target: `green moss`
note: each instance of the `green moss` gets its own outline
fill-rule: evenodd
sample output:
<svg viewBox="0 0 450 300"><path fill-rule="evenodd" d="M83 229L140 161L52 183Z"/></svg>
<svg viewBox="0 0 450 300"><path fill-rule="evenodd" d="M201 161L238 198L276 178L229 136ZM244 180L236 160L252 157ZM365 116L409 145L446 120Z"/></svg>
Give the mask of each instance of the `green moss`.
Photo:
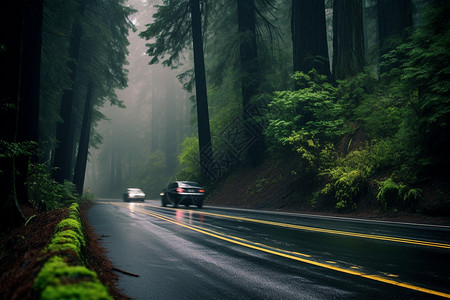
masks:
<svg viewBox="0 0 450 300"><path fill-rule="evenodd" d="M72 299L77 300L81 299L102 300L113 299L109 295L107 291L106 287L99 283L95 282L83 282L75 285L55 286L47 286L41 294L41 300L58 300L63 299L67 300Z"/></svg>
<svg viewBox="0 0 450 300"><path fill-rule="evenodd" d="M74 231L69 229L70 230L65 230L57 233L54 238L68 238L73 240L75 244L80 246L81 247L85 247L86 245L85 239L84 236L81 236Z"/></svg>
<svg viewBox="0 0 450 300"><path fill-rule="evenodd" d="M80 214L79 205L77 203L73 203L69 208L68 219L72 219L81 223Z"/></svg>
<svg viewBox="0 0 450 300"><path fill-rule="evenodd" d="M106 287L100 283L96 273L87 269L82 262L82 251L86 244L82 225L80 220L79 207L77 203L70 205L68 217L60 222L56 227L54 236L47 247L43 252L59 254L53 256L46 262L35 280L33 287L40 295L40 299L112 299L109 295ZM73 254L77 254L77 259L74 260ZM70 261L72 265L68 265L66 261Z"/></svg>
<svg viewBox="0 0 450 300"><path fill-rule="evenodd" d="M83 235L82 227L80 222L72 219L63 219L56 227L55 232L57 233L64 230L72 230L74 231L81 236Z"/></svg>
<svg viewBox="0 0 450 300"><path fill-rule="evenodd" d="M47 252L54 252L73 251L77 253L80 258L82 257L82 247L85 247L86 243L80 222L72 219L63 219L57 226L55 235L48 246L45 250Z"/></svg>
<svg viewBox="0 0 450 300"><path fill-rule="evenodd" d="M80 260L81 258L81 254L80 250L77 246L72 243L62 243L60 244L52 244L43 251L48 252L56 253L69 252L75 252Z"/></svg>
<svg viewBox="0 0 450 300"><path fill-rule="evenodd" d="M70 266L66 263L62 257L58 256L54 256L46 263L44 265L35 281L33 286L35 290L40 291L44 290L47 286L52 285L58 285L66 283L70 283L71 280L75 282L80 280L85 281L98 281L96 273L87 269L86 267L82 266Z"/></svg>

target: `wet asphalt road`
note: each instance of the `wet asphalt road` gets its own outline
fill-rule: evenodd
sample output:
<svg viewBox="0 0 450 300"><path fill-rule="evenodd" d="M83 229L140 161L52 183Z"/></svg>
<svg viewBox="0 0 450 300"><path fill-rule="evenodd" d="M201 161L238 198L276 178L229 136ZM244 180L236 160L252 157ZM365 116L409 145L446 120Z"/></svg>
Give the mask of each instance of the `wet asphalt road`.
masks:
<svg viewBox="0 0 450 300"><path fill-rule="evenodd" d="M147 200L143 203L125 203L118 200L101 200L89 210L88 217L97 234L101 237L110 259L117 268L140 275L136 277L120 274L119 286L126 294L135 299L437 299L450 298L450 227L427 226L302 215L216 208L206 206L202 209L192 208L161 208L158 201Z"/></svg>

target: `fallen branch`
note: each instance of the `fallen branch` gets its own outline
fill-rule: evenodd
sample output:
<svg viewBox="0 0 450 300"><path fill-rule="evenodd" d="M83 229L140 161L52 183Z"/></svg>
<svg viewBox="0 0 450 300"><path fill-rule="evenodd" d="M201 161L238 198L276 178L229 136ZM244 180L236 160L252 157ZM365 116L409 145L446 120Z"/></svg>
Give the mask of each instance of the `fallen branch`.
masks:
<svg viewBox="0 0 450 300"><path fill-rule="evenodd" d="M139 275L137 274L132 273L119 269L115 267L112 268L114 269L112 270L117 271L126 275L132 276L135 277L139 277Z"/></svg>

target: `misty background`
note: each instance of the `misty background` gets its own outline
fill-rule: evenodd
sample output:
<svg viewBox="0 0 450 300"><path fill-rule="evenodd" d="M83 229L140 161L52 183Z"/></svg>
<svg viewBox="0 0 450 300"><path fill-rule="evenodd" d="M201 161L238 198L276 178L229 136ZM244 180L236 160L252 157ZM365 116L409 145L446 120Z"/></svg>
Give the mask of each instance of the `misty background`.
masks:
<svg viewBox="0 0 450 300"><path fill-rule="evenodd" d="M178 168L178 157L180 153L180 146L184 139L195 134L195 108L191 99L192 94L186 91L177 78L180 70L175 70L159 65L148 65L150 59L146 52L146 42L137 35L145 29L145 24L150 23L156 10L154 6L163 1L154 1L130 0L127 4L139 11L132 15L131 19L137 30L129 35L129 53L128 60L129 80L127 89L117 91L118 98L124 102L125 109L115 106L105 105L101 111L107 119L100 122L95 130L102 138L102 143L96 148L89 148L90 154L86 170L85 188L99 197L120 197L126 187L139 187L150 197L156 197L161 189L171 180L173 180Z"/></svg>

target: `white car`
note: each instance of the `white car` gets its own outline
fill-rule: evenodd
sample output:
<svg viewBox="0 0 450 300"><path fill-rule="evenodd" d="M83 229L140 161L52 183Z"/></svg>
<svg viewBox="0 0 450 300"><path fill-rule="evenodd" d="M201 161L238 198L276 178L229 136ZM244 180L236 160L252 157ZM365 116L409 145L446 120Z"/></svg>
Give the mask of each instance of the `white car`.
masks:
<svg viewBox="0 0 450 300"><path fill-rule="evenodd" d="M123 201L127 202L134 201L140 201L144 202L145 198L145 193L141 190L138 188L127 188L126 192L123 195Z"/></svg>

